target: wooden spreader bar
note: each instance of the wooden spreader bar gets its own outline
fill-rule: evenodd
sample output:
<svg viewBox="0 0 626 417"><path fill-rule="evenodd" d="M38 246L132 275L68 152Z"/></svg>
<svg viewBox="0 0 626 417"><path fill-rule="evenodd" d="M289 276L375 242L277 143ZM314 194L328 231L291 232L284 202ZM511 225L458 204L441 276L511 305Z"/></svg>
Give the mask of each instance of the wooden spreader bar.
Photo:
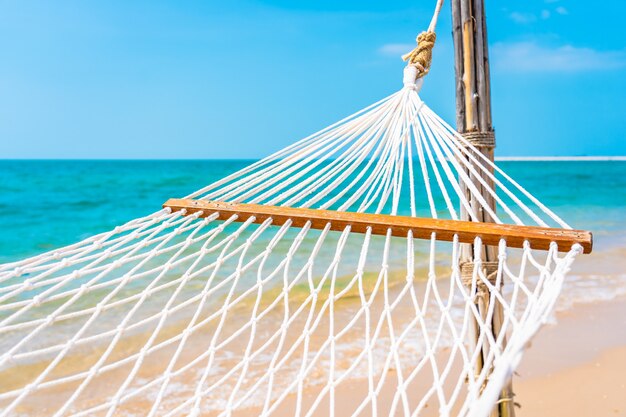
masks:
<svg viewBox="0 0 626 417"><path fill-rule="evenodd" d="M237 214L236 222L243 222L254 216L254 223L262 223L271 216L273 225L283 225L290 219L294 227L302 227L309 221L312 229L324 229L330 222L330 230L343 231L346 226L351 226L351 231L364 234L369 226L371 233L377 235L386 235L388 229L391 229L391 236L406 237L410 230L415 238L430 239L432 233L436 233L436 240L452 241L456 233L460 243L473 243L476 237L480 237L485 245L498 246L500 239L505 239L509 247L523 248L524 241L528 241L533 249L548 250L551 242L556 242L560 251L569 251L574 243L579 243L584 249L584 253L590 253L592 249L592 234L588 231L475 222L377 214L332 211L328 210L209 201L186 199L170 199L162 206L171 208L174 212L186 209L185 216L201 211L201 217L207 217L214 213L219 213L218 220L225 220Z"/></svg>

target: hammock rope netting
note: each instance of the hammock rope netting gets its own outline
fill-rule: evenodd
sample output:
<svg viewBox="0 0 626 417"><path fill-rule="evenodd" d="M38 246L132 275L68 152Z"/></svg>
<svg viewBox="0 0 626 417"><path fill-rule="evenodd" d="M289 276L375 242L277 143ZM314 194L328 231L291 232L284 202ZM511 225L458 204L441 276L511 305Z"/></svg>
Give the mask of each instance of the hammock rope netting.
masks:
<svg viewBox="0 0 626 417"><path fill-rule="evenodd" d="M494 249L496 259L485 259L486 248L478 235L473 244L439 241L435 232L429 239L415 239L410 231L405 237L352 232L349 224L341 231L305 226L273 225L271 217L257 224L253 216L242 222L234 215L222 219L218 213L192 213L166 208L73 245L0 267L0 416L24 415L127 416L230 415L488 415L532 336L548 318L572 262L583 249L577 243L564 253L553 243L548 250L536 250L528 240L519 248L508 247L504 237ZM191 195L190 199L456 220L478 220L481 213L494 223L571 229L566 224L427 107L418 94L422 82L413 66L408 66L403 89L373 105ZM470 253L470 262L463 261L463 252Z"/></svg>

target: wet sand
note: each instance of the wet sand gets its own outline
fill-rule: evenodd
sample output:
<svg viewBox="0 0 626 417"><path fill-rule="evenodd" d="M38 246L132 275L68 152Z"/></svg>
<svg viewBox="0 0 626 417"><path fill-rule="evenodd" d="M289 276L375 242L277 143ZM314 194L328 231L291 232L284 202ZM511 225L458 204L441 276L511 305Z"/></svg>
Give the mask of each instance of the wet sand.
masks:
<svg viewBox="0 0 626 417"><path fill-rule="evenodd" d="M522 404L517 416L592 415L626 415L626 296L612 300L573 305L570 309L557 314L558 325L545 325L533 340L532 346L526 353L514 381L516 402ZM360 402L367 396L369 389L367 379L350 379L339 385L335 393L335 415L351 415ZM377 397L377 415L388 415L396 390L396 371L391 370ZM407 392L424 393L432 384L432 375L429 371L424 373L408 387ZM308 410L324 386L312 386L304 389L303 410ZM289 395L276 411L276 415L294 415L295 395ZM150 400L142 399L130 405L125 411L139 415L148 411L151 406ZM438 403L434 399L424 405L420 416L438 416ZM328 400L326 396L316 409L315 416L329 415ZM234 416L247 416L258 415L260 410L255 407L236 411ZM105 385L116 387L108 377L106 385L98 384L98 390L92 393L92 400L102 396ZM448 360L451 351L445 350L436 357L440 367ZM249 314L235 314L233 325L237 329ZM163 360L157 362L164 365L172 352L165 351L158 356ZM361 416L373 415L371 404L367 404ZM398 317L410 317L409 311L398 311ZM269 319L274 325L280 325L280 316ZM453 364L454 373L459 371L461 362L457 361ZM401 403L396 405L396 414L403 414ZM415 404L420 398L409 398L411 404ZM155 366L153 373L163 372L161 368ZM322 322L321 333L326 334L327 330ZM49 397L44 403L54 403ZM29 410L29 414L42 415L35 412ZM189 345L197 345L193 339ZM453 389L447 385L446 391ZM374 312L379 309L374 305ZM401 309L409 306L403 304Z"/></svg>
<svg viewBox="0 0 626 417"><path fill-rule="evenodd" d="M516 401L520 406L516 409L516 416L626 416L626 296L609 301L573 305L573 309L557 314L558 325L545 325L536 336L531 347L526 353L514 379L514 389ZM337 402L336 415L350 415L354 409L354 404L360 402L367 393L367 380L354 380L339 389L336 394ZM384 386L378 398L378 415L388 415L389 405L395 393L392 374L391 383ZM289 415L294 405L294 399L290 398L281 406L279 415ZM418 381L407 390L421 393L430 381ZM425 416L439 416L437 407L427 407L419 414ZM320 406L314 416L328 416L328 407ZM319 389L308 389L305 398L305 403L318 393ZM244 410L241 415L256 415L258 410ZM373 414L367 407L361 415L368 416ZM442 351L440 360L448 353Z"/></svg>

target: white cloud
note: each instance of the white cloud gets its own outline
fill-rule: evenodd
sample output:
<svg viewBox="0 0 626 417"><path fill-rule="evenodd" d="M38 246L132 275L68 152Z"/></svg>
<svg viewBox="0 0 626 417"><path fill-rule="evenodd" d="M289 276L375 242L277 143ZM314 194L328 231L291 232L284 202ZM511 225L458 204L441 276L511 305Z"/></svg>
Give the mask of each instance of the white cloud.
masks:
<svg viewBox="0 0 626 417"><path fill-rule="evenodd" d="M543 20L548 19L550 16L551 15L549 10L544 9L544 10L541 11L541 15L540 15Z"/></svg>
<svg viewBox="0 0 626 417"><path fill-rule="evenodd" d="M510 19L517 23L522 24L526 24L534 22L537 19L535 15L531 13L513 12L509 14Z"/></svg>
<svg viewBox="0 0 626 417"><path fill-rule="evenodd" d="M380 47L378 50L379 53L386 56L400 56L405 54L411 51L415 48L416 44L414 43L389 43L391 44L386 44Z"/></svg>
<svg viewBox="0 0 626 417"><path fill-rule="evenodd" d="M568 13L568 11L565 7L561 6L560 6L555 9L555 10L558 14L563 15L567 15Z"/></svg>
<svg viewBox="0 0 626 417"><path fill-rule="evenodd" d="M546 47L533 42L520 42L516 43L495 43L491 49L494 64L494 68L505 71L524 72L569 72L596 71L617 69L626 67L626 50L604 51L595 50L590 48L582 48L569 45L558 47Z"/></svg>

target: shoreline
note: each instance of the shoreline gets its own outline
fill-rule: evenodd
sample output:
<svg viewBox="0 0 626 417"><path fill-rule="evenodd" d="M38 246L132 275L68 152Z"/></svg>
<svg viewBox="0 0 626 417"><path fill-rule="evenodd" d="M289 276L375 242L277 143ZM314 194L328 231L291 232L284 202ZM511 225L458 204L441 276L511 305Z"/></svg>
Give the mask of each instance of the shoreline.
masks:
<svg viewBox="0 0 626 417"><path fill-rule="evenodd" d="M626 296L621 295L609 300L575 303L566 310L554 312L555 323L546 324L533 339L531 346L525 353L513 379L513 388L516 403L521 406L515 409L517 417L549 417L565 415L580 416L610 415L621 416L626 414L626 331L620 331L626 328ZM337 393L337 398L342 398L335 411L340 415L351 414L353 404L359 401L367 391L367 380L353 379ZM395 393L393 379L384 385L379 396L378 415L385 415L388 405ZM279 407L279 415L287 415L294 407L293 396ZM437 407L429 407L427 403L419 415L430 417L439 415ZM321 387L310 387L305 392L305 400L311 402ZM428 381L414 381L408 391L423 389ZM244 410L238 416L253 416L258 410L253 408ZM322 408L315 411L314 416L324 416L327 410ZM437 356L439 361L446 357L446 349ZM365 409L361 415L374 415L369 410Z"/></svg>
<svg viewBox="0 0 626 417"><path fill-rule="evenodd" d="M518 414L522 416L550 416L564 414L565 401L568 406L568 414L579 415L576 410L585 408L590 411L582 415L595 415L593 407L606 406L606 413L626 411L626 389L618 383L624 379L619 370L626 369L626 333L615 329L626 329L626 298L615 285L621 286L620 262L608 266L607 251L602 251L580 263L583 275L567 281L561 296L561 306L568 305L564 310L555 309L551 323L543 326L524 355L513 382L516 402L523 404ZM367 379L350 377L337 387L335 397L342 400L337 402L335 411L342 415L350 415L354 408L369 392ZM391 367L387 382L381 385L376 414L385 416L396 392L395 372ZM582 301L578 293L588 293L590 281L603 280L607 290L613 289L614 297L609 300ZM323 386L313 383L303 390L305 409L312 404ZM425 392L432 383L426 371L426 378L417 378L407 388L407 392ZM129 404L128 415L145 412L150 406L143 397ZM431 397L423 406L420 416L438 416L438 402ZM102 396L113 380L102 380L90 397L91 402ZM295 408L294 396L290 394L278 411L288 416ZM254 406L240 409L233 415L245 417L257 415L259 410ZM437 366L441 368L449 355L449 348L436 355ZM400 289L391 283L402 282L391 272L388 283L391 295ZM329 403L324 399L313 416L327 415ZM606 265L606 270L596 276L585 274L585 269L596 270L598 264ZM245 307L245 315L242 310L232 311L237 322L250 315ZM337 314L342 310L344 302L351 303L354 297L347 297L335 306ZM153 367L146 363L148 370L158 373L161 366L157 356ZM410 315L403 303L397 317L406 317ZM52 403L57 399L55 392L44 396L46 402ZM460 372L460 364L455 360L452 364L453 372ZM372 316L377 316L379 304L372 304ZM201 345L202 333L189 345ZM227 360L218 367L226 370L231 364ZM620 279L611 285L609 278L614 275ZM363 415L373 415L368 405ZM167 350L158 356L167 361ZM326 334L327 328L321 323L321 333ZM317 372L312 379L317 380L323 376ZM275 325L280 322L279 317L270 321ZM426 281L417 281L416 286L423 286ZM181 356L194 354L195 348ZM350 344L344 353L350 355ZM339 314L336 319L346 318ZM338 363L343 362L338 355ZM213 411L206 410L210 416Z"/></svg>
<svg viewBox="0 0 626 417"><path fill-rule="evenodd" d="M626 296L622 295L609 300L598 300L590 302L576 302L568 309L554 312L555 322L543 326L532 341L531 347L526 351L513 379L513 388L516 403L521 406L515 409L517 417L549 417L565 415L580 416L612 415L619 416L626 415L626 333L620 329L626 329ZM353 379L335 393L340 399L335 410L338 415L350 415L354 405L368 392L367 381L363 379ZM377 415L384 415L395 393L393 378L381 388ZM295 406L295 399L291 395L278 409L280 415L288 415ZM305 389L304 402L310 404L322 388L317 386ZM419 414L428 417L439 415L437 407L429 407L428 402ZM411 383L409 391L422 389L430 382L421 380ZM241 409L237 416L253 416L259 411L255 408ZM321 417L325 415L328 409L321 407L312 414ZM437 361L445 360L447 349L437 354ZM374 415L366 408L361 415Z"/></svg>

